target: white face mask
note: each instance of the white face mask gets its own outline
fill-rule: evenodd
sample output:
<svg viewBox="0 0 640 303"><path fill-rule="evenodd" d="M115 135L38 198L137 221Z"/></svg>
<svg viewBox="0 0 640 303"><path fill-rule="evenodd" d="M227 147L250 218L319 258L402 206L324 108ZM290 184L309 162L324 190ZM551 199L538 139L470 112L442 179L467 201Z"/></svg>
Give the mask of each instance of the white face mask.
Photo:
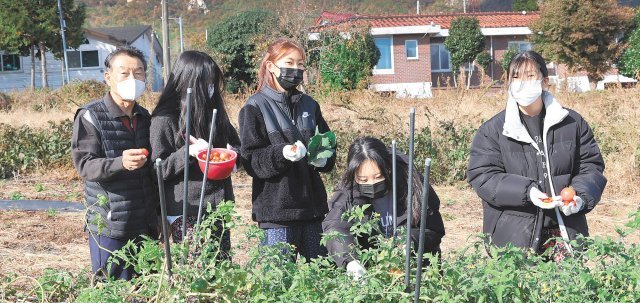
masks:
<svg viewBox="0 0 640 303"><path fill-rule="evenodd" d="M542 80L519 81L517 80L511 83L509 88L509 92L510 98L514 99L519 105L524 106L528 106L535 102L542 94Z"/></svg>
<svg viewBox="0 0 640 303"><path fill-rule="evenodd" d="M146 87L145 82L132 78L128 79L117 83L116 88L117 93L120 95L123 100L131 102L135 101L138 98L144 93Z"/></svg>

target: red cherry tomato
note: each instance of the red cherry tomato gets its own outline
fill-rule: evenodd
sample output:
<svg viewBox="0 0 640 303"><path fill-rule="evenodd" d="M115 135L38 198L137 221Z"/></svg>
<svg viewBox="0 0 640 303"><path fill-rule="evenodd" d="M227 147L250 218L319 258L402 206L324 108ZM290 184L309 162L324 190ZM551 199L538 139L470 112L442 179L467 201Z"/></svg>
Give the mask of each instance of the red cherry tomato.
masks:
<svg viewBox="0 0 640 303"><path fill-rule="evenodd" d="M149 152L146 148L142 148L142 154L146 157L150 156L149 155Z"/></svg>
<svg viewBox="0 0 640 303"><path fill-rule="evenodd" d="M229 160L230 156L229 154L223 152L223 153L220 154L220 158L222 161L226 161Z"/></svg>
<svg viewBox="0 0 640 303"><path fill-rule="evenodd" d="M574 199L576 192L573 187L567 187L562 190L560 195L562 200L565 205L569 205L570 203L574 203L575 205Z"/></svg>

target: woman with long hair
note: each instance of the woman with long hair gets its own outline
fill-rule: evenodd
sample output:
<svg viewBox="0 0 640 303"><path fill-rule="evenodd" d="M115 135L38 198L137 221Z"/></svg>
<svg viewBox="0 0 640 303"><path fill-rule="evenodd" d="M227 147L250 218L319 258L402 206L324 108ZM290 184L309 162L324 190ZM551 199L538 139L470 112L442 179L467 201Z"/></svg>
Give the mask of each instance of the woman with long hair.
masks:
<svg viewBox="0 0 640 303"><path fill-rule="evenodd" d="M339 266L346 267L348 272L358 278L365 273L365 268L355 257L351 252L351 246L358 245L365 249L376 245L371 239L375 235L380 233L386 237L393 237L393 227L392 167L392 156L385 144L378 139L371 137L362 137L355 140L349 148L347 159L347 167L340 183L334 193L329 203L331 209L323 223L324 233L337 232L345 236L341 239L333 239L327 242L327 247L330 254ZM411 215L412 223L411 238L416 250L420 232L420 216L422 189L422 179L415 168L413 176L411 210L407 212L408 176L408 161L405 156L397 155L397 216L396 221L397 227L406 226L407 215ZM445 233L443 222L439 210L440 201L433 188L429 187L428 213L426 218L425 245L425 252L436 254L440 253L440 242ZM379 230L370 235L365 235L357 237L350 232L353 223L343 218L343 214L356 206L368 205L364 212L368 220L375 213L380 214Z"/></svg>
<svg viewBox="0 0 640 303"><path fill-rule="evenodd" d="M197 218L203 176L196 158L198 152L207 149L208 143L201 138L208 138L213 109L217 109L217 113L212 147L225 148L229 146L238 149L240 142L237 132L229 120L221 93L223 88L223 74L220 68L209 55L198 51L185 51L177 59L166 85L152 114L150 139L152 148L151 160L154 161L159 158L164 160L162 175L165 182L168 219L170 223L174 242L181 242L185 236L181 234L182 216L182 208L184 196L183 174L185 166L189 164L188 186L189 192L187 222L188 227L187 236L191 233ZM207 180L205 185L204 200L215 207L220 201L234 200L231 177L219 181ZM188 88L192 88L190 128L193 135L198 140L190 140L185 137L186 96ZM224 251L228 251L230 247L229 232L216 235L221 237ZM184 148L189 149L190 158L188 163L184 163Z"/></svg>
<svg viewBox="0 0 640 303"><path fill-rule="evenodd" d="M248 99L239 114L240 136L242 144L241 152L245 169L253 178L252 189L252 219L258 222L260 228L265 230L266 236L262 245L272 245L283 242L293 244L301 255L308 259L327 254L325 249L320 243L322 230L321 223L328 210L326 190L318 172L329 172L334 168L335 154L330 158L316 161L309 161L306 155L306 148L311 137L318 131L324 133L330 130L321 112L319 104L311 97L297 90L303 79L305 59L304 49L290 40L280 39L269 46L261 62L258 74L259 83L257 92Z"/></svg>

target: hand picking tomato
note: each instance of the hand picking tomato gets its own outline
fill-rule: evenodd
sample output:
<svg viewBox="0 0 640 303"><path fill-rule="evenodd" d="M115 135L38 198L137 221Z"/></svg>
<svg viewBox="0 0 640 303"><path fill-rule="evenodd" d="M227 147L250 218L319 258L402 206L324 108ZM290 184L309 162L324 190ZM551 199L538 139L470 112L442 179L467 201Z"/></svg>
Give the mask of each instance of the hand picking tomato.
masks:
<svg viewBox="0 0 640 303"><path fill-rule="evenodd" d="M146 157L150 156L149 155L149 152L146 148L142 148L142 154Z"/></svg>
<svg viewBox="0 0 640 303"><path fill-rule="evenodd" d="M575 203L574 198L576 194L576 192L574 188L570 186L571 187L567 187L562 190L560 195L564 205L569 205L570 203L574 203L575 206Z"/></svg>

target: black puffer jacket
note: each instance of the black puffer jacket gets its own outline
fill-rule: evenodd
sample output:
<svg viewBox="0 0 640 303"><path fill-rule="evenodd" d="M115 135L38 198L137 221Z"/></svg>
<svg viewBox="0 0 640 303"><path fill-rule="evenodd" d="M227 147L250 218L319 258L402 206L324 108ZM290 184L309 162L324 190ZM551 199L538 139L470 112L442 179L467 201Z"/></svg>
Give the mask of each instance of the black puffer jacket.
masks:
<svg viewBox="0 0 640 303"><path fill-rule="evenodd" d="M537 146L520 120L517 102L509 100L505 111L499 113L480 127L472 143L468 171L468 181L483 201L483 232L491 236L492 244L503 246L510 243L516 246L539 251L544 212L532 203L529 197L530 188L534 186L541 187L546 177L550 178L551 195L558 195L563 187L572 186L586 204L579 213L568 216L561 215L571 240L578 234L588 235L588 228L585 214L592 210L599 201L607 181L603 174L604 162L592 132L586 121L576 112L562 107L550 93L544 92L543 97L546 114L544 121L543 135L544 151L548 158L546 169L540 169Z"/></svg>
<svg viewBox="0 0 640 303"><path fill-rule="evenodd" d="M347 264L354 259L350 246L357 243L361 248L366 249L371 247L375 244L370 241L370 237L361 237L357 238L349 232L354 223L342 219L342 215L347 211L355 206L371 204L372 199L361 196L356 188L352 189L345 188L334 193L329 203L331 210L325 219L322 224L324 233L338 232L344 236L344 238L331 240L327 242L327 248L330 256L332 256L338 266L346 267ZM445 233L443 221L439 211L440 201L434 189L430 187L428 206L428 210L426 220L425 243L425 252L434 254L440 252L440 246L441 240ZM396 223L399 228L406 227L407 214L406 209L406 184L407 180L403 178L398 178L398 203L397 208L398 216ZM413 218L412 223L411 236L415 252L417 251L420 232L419 227L421 223ZM371 217L373 213L373 207L371 206L364 211L367 219ZM398 161L399 169L406 169L406 164ZM419 205L415 205L414 209L419 209ZM374 230L373 236L377 234ZM392 195L389 191L388 196ZM405 192L404 196L400 195Z"/></svg>
<svg viewBox="0 0 640 303"><path fill-rule="evenodd" d="M299 140L307 147L310 138L315 134L316 128L323 133L330 130L322 115L319 104L308 95L296 91L290 96L276 91L266 85L260 91L249 98L239 114L241 153L245 170L253 177L252 190L252 219L260 223L272 223L286 225L292 222L306 222L322 220L328 211L326 190L318 172L327 172L333 169L335 161L335 153L322 169L309 165L306 157L296 162L285 159L283 155L283 147Z"/></svg>

